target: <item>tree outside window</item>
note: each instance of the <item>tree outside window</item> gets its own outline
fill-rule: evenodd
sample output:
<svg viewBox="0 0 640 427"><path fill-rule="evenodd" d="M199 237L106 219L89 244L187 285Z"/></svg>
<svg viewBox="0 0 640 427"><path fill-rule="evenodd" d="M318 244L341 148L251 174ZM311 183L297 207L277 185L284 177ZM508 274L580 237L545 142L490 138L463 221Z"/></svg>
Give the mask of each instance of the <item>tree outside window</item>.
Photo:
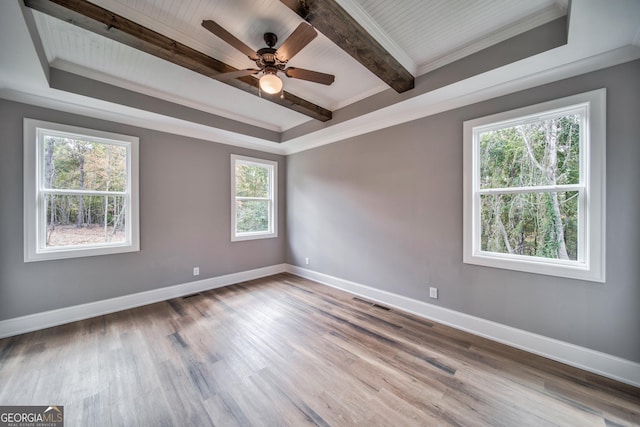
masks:
<svg viewBox="0 0 640 427"><path fill-rule="evenodd" d="M46 225L45 247L57 247L122 242L126 240L126 195L127 177L126 170L127 146L102 143L49 134L44 136L44 186L43 190Z"/></svg>
<svg viewBox="0 0 640 427"><path fill-rule="evenodd" d="M276 208L276 183L277 163L264 160L232 155L231 159L232 175L232 240L243 240L272 237L277 237L275 214Z"/></svg>
<svg viewBox="0 0 640 427"><path fill-rule="evenodd" d="M139 250L137 178L138 138L128 136L29 119L25 119L25 158L24 179L25 201L25 261L34 261L127 252Z"/></svg>
<svg viewBox="0 0 640 427"><path fill-rule="evenodd" d="M485 251L559 259L578 260L578 202L582 189L580 173L580 128L584 118L580 113L566 114L519 125L479 133L480 151L481 249ZM482 193L490 188L491 192Z"/></svg>
<svg viewBox="0 0 640 427"><path fill-rule="evenodd" d="M465 122L465 222L464 261L468 263L598 281L604 281L604 188L605 173L604 89L513 111Z"/></svg>

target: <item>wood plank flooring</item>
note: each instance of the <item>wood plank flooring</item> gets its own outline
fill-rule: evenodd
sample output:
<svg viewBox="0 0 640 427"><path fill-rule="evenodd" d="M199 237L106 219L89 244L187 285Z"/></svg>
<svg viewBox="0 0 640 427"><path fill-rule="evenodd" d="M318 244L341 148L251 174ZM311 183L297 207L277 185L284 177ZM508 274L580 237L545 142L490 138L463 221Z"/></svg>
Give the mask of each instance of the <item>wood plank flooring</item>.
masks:
<svg viewBox="0 0 640 427"><path fill-rule="evenodd" d="M284 274L0 340L0 405L64 405L66 426L349 426L640 426L640 389L623 384L496 343L395 310L389 310L345 293L292 275Z"/></svg>

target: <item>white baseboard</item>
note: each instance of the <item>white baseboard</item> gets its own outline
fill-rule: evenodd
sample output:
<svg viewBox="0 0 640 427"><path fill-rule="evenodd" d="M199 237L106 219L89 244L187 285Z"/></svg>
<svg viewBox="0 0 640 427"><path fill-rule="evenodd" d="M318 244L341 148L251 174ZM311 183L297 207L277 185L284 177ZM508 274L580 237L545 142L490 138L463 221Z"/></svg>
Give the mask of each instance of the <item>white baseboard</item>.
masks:
<svg viewBox="0 0 640 427"><path fill-rule="evenodd" d="M0 321L0 338L7 337L141 306L203 291L231 285L280 273L287 272L325 284L417 315L452 327L598 374L635 386L640 388L640 364L632 361L508 326L389 292L292 265L281 264L177 285L85 304Z"/></svg>
<svg viewBox="0 0 640 427"><path fill-rule="evenodd" d="M133 308L174 298L247 281L285 272L286 264L281 264L186 283L89 303L34 314L0 321L0 338L17 335L54 326Z"/></svg>
<svg viewBox="0 0 640 427"><path fill-rule="evenodd" d="M591 372L635 386L640 388L640 364L608 354L533 333L410 298L357 283L292 265L286 265L287 272L322 283L413 314L480 336Z"/></svg>

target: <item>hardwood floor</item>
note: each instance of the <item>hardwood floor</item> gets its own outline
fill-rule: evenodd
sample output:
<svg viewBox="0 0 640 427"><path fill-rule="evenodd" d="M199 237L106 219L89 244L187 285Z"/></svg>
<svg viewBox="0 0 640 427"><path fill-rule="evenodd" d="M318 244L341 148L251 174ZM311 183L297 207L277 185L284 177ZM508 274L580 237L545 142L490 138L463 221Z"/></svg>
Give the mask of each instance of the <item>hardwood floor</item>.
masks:
<svg viewBox="0 0 640 427"><path fill-rule="evenodd" d="M263 426L341 425L387 426L640 426L640 389L623 384L394 310L389 310L345 293L298 277L284 274L1 340L0 341L0 405L64 405L66 426Z"/></svg>

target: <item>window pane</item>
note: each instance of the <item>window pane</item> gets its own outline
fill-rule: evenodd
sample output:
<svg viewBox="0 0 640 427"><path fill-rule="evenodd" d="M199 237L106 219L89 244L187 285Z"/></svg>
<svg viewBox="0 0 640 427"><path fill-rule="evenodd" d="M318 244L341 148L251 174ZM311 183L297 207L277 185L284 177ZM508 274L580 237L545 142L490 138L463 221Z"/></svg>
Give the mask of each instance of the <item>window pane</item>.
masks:
<svg viewBox="0 0 640 427"><path fill-rule="evenodd" d="M578 191L570 192L528 193L493 195L481 195L481 250L489 252L506 253L556 259L577 260L578 212Z"/></svg>
<svg viewBox="0 0 640 427"><path fill-rule="evenodd" d="M263 166L238 163L236 165L236 195L239 197L269 197L269 168Z"/></svg>
<svg viewBox="0 0 640 427"><path fill-rule="evenodd" d="M238 200L236 203L236 233L255 232L265 232L269 231L269 201L265 200Z"/></svg>
<svg viewBox="0 0 640 427"><path fill-rule="evenodd" d="M82 245L126 242L125 229L124 196L85 196L45 195L46 227L45 247L64 247Z"/></svg>
<svg viewBox="0 0 640 427"><path fill-rule="evenodd" d="M564 116L482 133L480 135L480 188L526 187L530 186L579 184L580 114L571 114Z"/></svg>
<svg viewBox="0 0 640 427"><path fill-rule="evenodd" d="M45 136L44 140L43 175L45 188L60 189L126 191L126 158L127 152L126 147L116 145L52 136Z"/></svg>

